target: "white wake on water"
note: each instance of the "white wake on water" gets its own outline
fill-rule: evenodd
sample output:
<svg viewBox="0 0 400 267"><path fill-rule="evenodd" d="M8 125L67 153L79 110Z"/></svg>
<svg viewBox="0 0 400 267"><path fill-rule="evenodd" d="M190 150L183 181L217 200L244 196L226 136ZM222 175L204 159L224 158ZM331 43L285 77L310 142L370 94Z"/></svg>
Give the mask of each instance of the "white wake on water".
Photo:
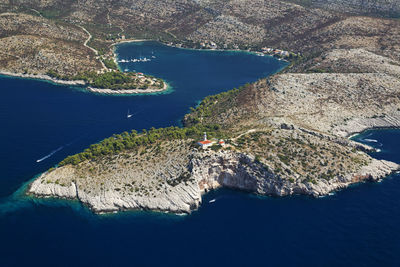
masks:
<svg viewBox="0 0 400 267"><path fill-rule="evenodd" d="M38 163L49 158L54 155L54 154L58 152L66 147L67 147L84 137L85 135L82 136L65 145L61 146L55 150L54 150L45 156L35 161Z"/></svg>
<svg viewBox="0 0 400 267"><path fill-rule="evenodd" d="M364 139L364 141L371 142L373 142L377 143L378 141L374 139Z"/></svg>
<svg viewBox="0 0 400 267"><path fill-rule="evenodd" d="M64 148L64 146L62 146L58 148L47 155L35 161L38 163L50 157L56 153Z"/></svg>

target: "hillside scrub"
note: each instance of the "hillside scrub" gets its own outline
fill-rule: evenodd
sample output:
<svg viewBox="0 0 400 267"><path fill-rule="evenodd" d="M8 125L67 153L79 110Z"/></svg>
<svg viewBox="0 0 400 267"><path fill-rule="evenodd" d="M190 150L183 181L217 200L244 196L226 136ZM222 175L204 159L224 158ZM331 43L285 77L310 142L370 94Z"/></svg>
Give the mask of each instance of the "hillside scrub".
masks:
<svg viewBox="0 0 400 267"><path fill-rule="evenodd" d="M116 134L111 137L105 139L96 144L94 144L80 153L68 157L59 163L59 166L64 166L69 164L76 165L86 160L94 160L103 156L109 155L113 155L126 150L133 150L150 145L160 141L166 141L188 139L199 140L206 131L209 137L214 137L222 135L219 125L209 125L207 126L195 126L184 128L175 127L161 128L158 129L152 128L148 131L144 129L140 134L135 130L128 132L124 132L121 134Z"/></svg>

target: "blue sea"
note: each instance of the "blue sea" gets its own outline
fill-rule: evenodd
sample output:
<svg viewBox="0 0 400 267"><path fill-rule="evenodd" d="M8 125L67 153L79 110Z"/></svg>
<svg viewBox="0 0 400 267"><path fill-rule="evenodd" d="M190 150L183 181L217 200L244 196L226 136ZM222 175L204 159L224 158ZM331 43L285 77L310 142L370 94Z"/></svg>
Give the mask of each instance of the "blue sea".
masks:
<svg viewBox="0 0 400 267"><path fill-rule="evenodd" d="M269 57L262 57L242 52L198 51L168 47L154 42L121 44L117 50L118 60L132 60L146 57L152 61L120 63L121 70L134 70L164 78L172 88L164 94L127 96L108 96L86 93L80 88L71 88L40 81L0 77L0 237L0 266L258 266L400 266L400 177L395 174L381 182L360 184L327 197L318 199L300 196L283 198L261 197L233 190L219 190L207 193L199 210L188 216L180 216L151 212L129 212L101 216L95 215L75 201L33 199L23 196L23 189L29 181L67 156L79 152L89 145L115 133L174 125L180 126L182 117L205 96L228 90L272 74L283 68L285 63ZM373 157L400 162L400 130L376 130L361 134L355 138L382 150ZM128 109L133 116L127 120Z"/></svg>

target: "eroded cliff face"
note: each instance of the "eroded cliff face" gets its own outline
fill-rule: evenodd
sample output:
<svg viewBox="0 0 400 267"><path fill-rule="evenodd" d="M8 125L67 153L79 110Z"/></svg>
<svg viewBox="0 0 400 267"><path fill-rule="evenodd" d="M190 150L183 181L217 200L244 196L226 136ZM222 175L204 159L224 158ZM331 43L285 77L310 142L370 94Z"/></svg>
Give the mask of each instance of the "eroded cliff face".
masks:
<svg viewBox="0 0 400 267"><path fill-rule="evenodd" d="M49 173L45 173L33 182L29 188L28 193L42 197L51 197L71 199L75 199L86 205L93 211L97 213L101 213L125 210L152 210L176 213L188 213L197 208L201 200L200 190L198 184L193 181L185 183L181 183L174 186L166 185L166 189L155 196L142 195L137 192L124 188L120 190L115 190L116 183L110 184L110 187L104 187L97 191L90 191L90 185L83 183L76 175L75 171L69 166L66 166ZM62 184L55 182L60 179L70 181L66 184Z"/></svg>
<svg viewBox="0 0 400 267"><path fill-rule="evenodd" d="M201 190L205 192L208 190L220 187L224 187L242 190L262 195L283 196L298 194L309 195L316 197L326 195L334 191L345 188L350 184L368 180L372 181L376 181L386 176L399 167L397 164L382 160L377 160L373 159L369 164L362 167L356 172L336 177L330 180L319 179L313 182L304 182L299 179L295 180L290 180L285 177L275 173L259 162L255 161L254 157L241 153L218 153L199 158L192 159L193 169L192 175L198 182Z"/></svg>
<svg viewBox="0 0 400 267"><path fill-rule="evenodd" d="M28 193L42 197L53 197L73 199L77 199L95 212L100 213L127 210L151 210L178 213L189 213L198 208L201 203L202 195L210 190L225 187L263 195L283 196L297 194L311 195L316 197L326 195L333 191L344 188L351 184L368 180L377 180L383 178L399 167L398 165L387 161L371 160L368 165L362 166L356 172L351 173L328 180L321 179L313 181L306 181L299 179L294 180L288 179L283 175L276 174L264 164L256 160L253 156L233 151L199 151L191 153L189 163L176 173L176 165L170 165L165 169L166 173L175 173L171 179L178 179L176 183L163 183L162 190L158 190L157 194L151 195L144 195L137 190L132 190L131 186L120 187L120 183L116 181L110 183L106 186L101 186L99 191L93 190L96 186L92 183L86 183L86 177L81 176L74 166L65 166L43 174L31 184ZM134 185L138 180L136 176L131 176L124 181ZM159 177L148 177L147 183L153 185L155 181L159 182Z"/></svg>
<svg viewBox="0 0 400 267"><path fill-rule="evenodd" d="M159 144L150 148L145 148L135 151L131 151L112 156L104 157L96 161L86 161L76 166L67 165L45 173L32 183L28 192L40 196L68 198L77 199L88 206L95 212L109 212L130 209L139 209L165 211L177 213L188 212L196 208L201 200L200 191L196 181L189 176L188 167L191 155L190 150L190 141L174 141Z"/></svg>

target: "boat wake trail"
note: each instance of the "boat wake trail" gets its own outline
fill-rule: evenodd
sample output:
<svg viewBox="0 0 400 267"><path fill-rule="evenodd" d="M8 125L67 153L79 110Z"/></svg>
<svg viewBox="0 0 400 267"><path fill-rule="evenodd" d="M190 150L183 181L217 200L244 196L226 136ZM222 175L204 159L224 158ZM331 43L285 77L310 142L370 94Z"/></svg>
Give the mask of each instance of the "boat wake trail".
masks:
<svg viewBox="0 0 400 267"><path fill-rule="evenodd" d="M58 148L47 155L35 161L38 163L50 157L56 153L64 148L64 146L62 146Z"/></svg>
<svg viewBox="0 0 400 267"><path fill-rule="evenodd" d="M49 158L54 155L54 154L58 152L66 147L67 147L74 143L82 138L83 138L83 136L77 139L72 141L73 142L68 143L65 145L61 146L47 155L35 161L38 163L40 163L40 162Z"/></svg>
<svg viewBox="0 0 400 267"><path fill-rule="evenodd" d="M364 141L371 142L373 142L377 143L378 141L374 139L364 139Z"/></svg>

